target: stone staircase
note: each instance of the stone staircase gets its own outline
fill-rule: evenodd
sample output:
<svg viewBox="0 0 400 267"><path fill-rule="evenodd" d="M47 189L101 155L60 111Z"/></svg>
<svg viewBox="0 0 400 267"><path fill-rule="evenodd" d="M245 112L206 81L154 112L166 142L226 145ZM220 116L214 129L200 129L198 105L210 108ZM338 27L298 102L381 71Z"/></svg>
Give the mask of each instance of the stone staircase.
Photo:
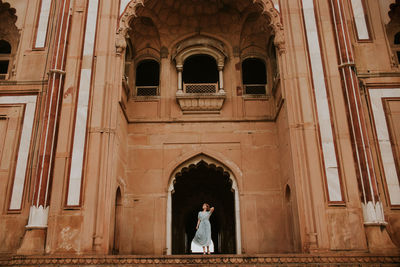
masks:
<svg viewBox="0 0 400 267"><path fill-rule="evenodd" d="M0 266L162 266L166 267L179 266L283 266L400 266L400 255L387 255L353 254L303 254L259 255L186 255L164 256L146 256L110 255L100 256L96 255L88 256L69 255L33 256L22 256L0 255Z"/></svg>

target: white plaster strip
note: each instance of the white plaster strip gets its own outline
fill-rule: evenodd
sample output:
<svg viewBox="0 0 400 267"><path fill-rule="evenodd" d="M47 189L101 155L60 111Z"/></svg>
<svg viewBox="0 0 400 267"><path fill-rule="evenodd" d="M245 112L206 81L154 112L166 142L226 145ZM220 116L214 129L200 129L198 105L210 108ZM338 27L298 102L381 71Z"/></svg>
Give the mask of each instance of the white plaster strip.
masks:
<svg viewBox="0 0 400 267"><path fill-rule="evenodd" d="M78 97L74 135L72 154L71 165L67 203L68 206L74 206L79 205L82 176L82 170L83 166L85 145L89 98L90 93L92 70L92 65L94 49L95 38L99 0L89 0L88 12L87 17L83 52L82 67L80 75L80 83Z"/></svg>
<svg viewBox="0 0 400 267"><path fill-rule="evenodd" d="M352 8L357 32L359 41L360 40L366 40L370 39L365 15L362 0L351 0Z"/></svg>
<svg viewBox="0 0 400 267"><path fill-rule="evenodd" d="M313 0L302 0L304 17L307 34L307 39L314 86L320 133L325 170L328 188L329 200L332 201L343 201L341 192L341 188L335 149L328 101L326 85L324 78L325 77L323 67L317 28L314 10Z"/></svg>
<svg viewBox="0 0 400 267"><path fill-rule="evenodd" d="M50 11L51 3L52 0L42 0L39 15L39 19L37 31L35 44L35 48L41 48L45 47L45 45L48 29L48 24Z"/></svg>
<svg viewBox="0 0 400 267"><path fill-rule="evenodd" d="M384 171L389 194L390 201L392 205L400 205L400 187L398 177L397 175L395 162L392 149L384 108L382 102L382 98L391 97L395 97L400 98L400 88L393 89L369 89L369 92L371 103L376 130Z"/></svg>
<svg viewBox="0 0 400 267"><path fill-rule="evenodd" d="M130 2L132 1L130 0L120 0L120 15L122 15L122 14L129 3Z"/></svg>
<svg viewBox="0 0 400 267"><path fill-rule="evenodd" d="M33 127L37 96L30 95L32 96L4 96L0 97L0 104L26 104L25 109L22 128L22 131L19 144L17 161L12 192L10 205L9 210L17 210L21 209L22 200L25 181L28 159L32 133Z"/></svg>
<svg viewBox="0 0 400 267"><path fill-rule="evenodd" d="M277 11L280 12L280 7L279 0L273 0L274 6Z"/></svg>

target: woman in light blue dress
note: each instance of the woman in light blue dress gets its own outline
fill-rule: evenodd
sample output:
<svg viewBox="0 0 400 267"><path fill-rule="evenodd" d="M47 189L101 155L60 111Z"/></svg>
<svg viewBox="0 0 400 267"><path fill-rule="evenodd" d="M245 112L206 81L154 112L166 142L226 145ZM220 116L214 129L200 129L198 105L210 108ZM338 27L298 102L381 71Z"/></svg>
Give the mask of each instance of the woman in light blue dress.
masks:
<svg viewBox="0 0 400 267"><path fill-rule="evenodd" d="M209 247L212 241L211 240L211 225L209 221L209 219L212 214L214 210L214 206L210 208L209 204L205 203L204 203L202 207L203 211L198 212L198 220L196 228L197 230L193 240L194 243L200 246L202 246L203 250L203 254L207 254L205 249L207 246L207 253L210 254L210 252Z"/></svg>

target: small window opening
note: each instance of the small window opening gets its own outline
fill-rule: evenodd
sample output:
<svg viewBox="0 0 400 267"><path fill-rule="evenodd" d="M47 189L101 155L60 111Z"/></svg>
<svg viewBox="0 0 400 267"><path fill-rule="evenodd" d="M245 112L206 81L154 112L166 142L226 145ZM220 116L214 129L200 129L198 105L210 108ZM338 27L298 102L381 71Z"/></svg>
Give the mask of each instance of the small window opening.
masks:
<svg viewBox="0 0 400 267"><path fill-rule="evenodd" d="M138 65L136 69L136 90L137 96L154 96L158 95L159 81L159 63L154 60L142 60Z"/></svg>
<svg viewBox="0 0 400 267"><path fill-rule="evenodd" d="M242 61L242 75L243 83L245 90L245 94L258 94L256 95L266 94L266 86L267 82L266 69L265 63L261 60L256 58L250 58Z"/></svg>
<svg viewBox="0 0 400 267"><path fill-rule="evenodd" d="M0 54L11 54L11 46L8 42L4 40L0 40Z"/></svg>
<svg viewBox="0 0 400 267"><path fill-rule="evenodd" d="M289 185L286 185L285 192L285 200L288 202L290 202L291 198L291 190Z"/></svg>
<svg viewBox="0 0 400 267"><path fill-rule="evenodd" d="M399 49L400 41L400 32L397 32L394 36L394 41L393 43L395 47L394 48L396 55L398 64L399 62L400 64L400 53Z"/></svg>
<svg viewBox="0 0 400 267"><path fill-rule="evenodd" d="M184 89L185 93L217 93L219 75L216 60L212 57L208 55L195 55L186 59L183 66L183 77Z"/></svg>
<svg viewBox="0 0 400 267"><path fill-rule="evenodd" d="M4 40L0 40L0 79L6 79L6 77L8 73L10 59L11 51L11 46L8 42Z"/></svg>
<svg viewBox="0 0 400 267"><path fill-rule="evenodd" d="M394 39L394 44L396 45L400 44L400 32L399 32L395 34Z"/></svg>
<svg viewBox="0 0 400 267"><path fill-rule="evenodd" d="M0 60L0 74L7 74L8 72L9 61L7 60Z"/></svg>

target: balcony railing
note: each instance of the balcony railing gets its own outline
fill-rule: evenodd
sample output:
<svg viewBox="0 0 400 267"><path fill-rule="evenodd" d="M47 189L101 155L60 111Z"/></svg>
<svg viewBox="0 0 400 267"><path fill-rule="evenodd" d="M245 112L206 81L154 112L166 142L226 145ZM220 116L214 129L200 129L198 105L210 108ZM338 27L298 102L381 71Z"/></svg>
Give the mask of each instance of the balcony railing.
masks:
<svg viewBox="0 0 400 267"><path fill-rule="evenodd" d="M266 84L245 84L244 86L245 90L245 94L256 95L265 95L266 93Z"/></svg>
<svg viewBox="0 0 400 267"><path fill-rule="evenodd" d="M158 94L158 86L137 86L136 89L136 96L157 96Z"/></svg>
<svg viewBox="0 0 400 267"><path fill-rule="evenodd" d="M8 78L8 74L6 74L2 73L1 75L0 73L0 80L7 80Z"/></svg>
<svg viewBox="0 0 400 267"><path fill-rule="evenodd" d="M189 94L213 94L218 92L218 83L184 83L184 93Z"/></svg>

